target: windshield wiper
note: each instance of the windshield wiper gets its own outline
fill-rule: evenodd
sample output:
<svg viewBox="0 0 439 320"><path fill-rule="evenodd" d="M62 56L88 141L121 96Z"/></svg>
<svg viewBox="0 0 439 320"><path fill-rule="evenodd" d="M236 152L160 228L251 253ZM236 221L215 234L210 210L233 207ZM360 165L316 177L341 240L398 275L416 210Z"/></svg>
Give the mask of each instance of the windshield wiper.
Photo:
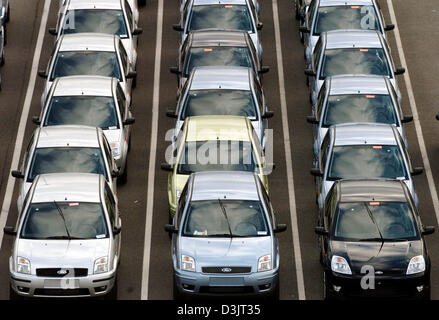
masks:
<svg viewBox="0 0 439 320"><path fill-rule="evenodd" d="M45 239L57 239L72 240L83 239L87 239L85 238L74 237L63 235L65 236L51 236L43 238Z"/></svg>
<svg viewBox="0 0 439 320"><path fill-rule="evenodd" d="M229 235L232 239L233 235L230 227L230 225L226 211L223 205L221 200L218 197L218 201L222 211L226 219L228 226L229 231Z"/></svg>
<svg viewBox="0 0 439 320"><path fill-rule="evenodd" d="M63 213L61 209L57 203L58 202L54 201L55 206L57 209L64 223L65 228L68 238L68 239L72 239L69 232L65 218Z"/></svg>
<svg viewBox="0 0 439 320"><path fill-rule="evenodd" d="M377 238L369 238L359 239L355 241L362 242L381 242L384 240L381 238L375 237Z"/></svg>

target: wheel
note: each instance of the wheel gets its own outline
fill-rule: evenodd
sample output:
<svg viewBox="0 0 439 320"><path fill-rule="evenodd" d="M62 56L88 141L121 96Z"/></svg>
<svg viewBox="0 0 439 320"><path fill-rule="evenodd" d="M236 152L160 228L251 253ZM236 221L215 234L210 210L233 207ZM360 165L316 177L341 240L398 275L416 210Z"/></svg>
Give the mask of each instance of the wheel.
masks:
<svg viewBox="0 0 439 320"><path fill-rule="evenodd" d="M4 40L3 42L5 47L7 43L7 30L6 25L4 25L3 30L3 35Z"/></svg>
<svg viewBox="0 0 439 320"><path fill-rule="evenodd" d="M9 300L24 300L24 297L21 296L14 291L10 285L9 292Z"/></svg>
<svg viewBox="0 0 439 320"><path fill-rule="evenodd" d="M128 167L128 163L126 159L126 162L123 174L117 178L119 179L116 181L120 184L126 184L127 180Z"/></svg>
<svg viewBox="0 0 439 320"><path fill-rule="evenodd" d="M298 20L299 20L300 16L299 15L299 11L298 7L297 0L295 0L295 5L294 3L295 7L295 19Z"/></svg>
<svg viewBox="0 0 439 320"><path fill-rule="evenodd" d="M146 5L146 0L138 0L138 6L140 6L141 7Z"/></svg>
<svg viewBox="0 0 439 320"><path fill-rule="evenodd" d="M5 21L5 22L9 22L10 20L10 5L8 8L7 15Z"/></svg>
<svg viewBox="0 0 439 320"><path fill-rule="evenodd" d="M280 299L280 281L278 281L276 285L276 287L272 292L270 296L270 300L273 301L279 301Z"/></svg>
<svg viewBox="0 0 439 320"><path fill-rule="evenodd" d="M0 66L3 66L5 63L5 59L4 52L3 50L2 55L0 59Z"/></svg>
<svg viewBox="0 0 439 320"><path fill-rule="evenodd" d="M114 284L114 285L110 292L107 293L104 298L106 300L117 300L118 292L118 282L117 277Z"/></svg>

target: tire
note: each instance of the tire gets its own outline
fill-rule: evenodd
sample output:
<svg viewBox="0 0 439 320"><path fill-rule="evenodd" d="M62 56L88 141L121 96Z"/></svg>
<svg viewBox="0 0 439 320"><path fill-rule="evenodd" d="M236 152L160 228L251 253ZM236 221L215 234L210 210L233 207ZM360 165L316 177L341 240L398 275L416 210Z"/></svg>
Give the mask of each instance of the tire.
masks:
<svg viewBox="0 0 439 320"><path fill-rule="evenodd" d="M117 277L114 284L114 285L110 292L107 293L104 298L106 300L117 300L118 294L118 282Z"/></svg>
<svg viewBox="0 0 439 320"><path fill-rule="evenodd" d="M24 300L24 297L21 296L14 291L10 285L9 292L9 300Z"/></svg>
<svg viewBox="0 0 439 320"><path fill-rule="evenodd" d="M7 42L7 29L5 24L4 27L4 35L3 33L4 41L4 46L6 46Z"/></svg>
<svg viewBox="0 0 439 320"><path fill-rule="evenodd" d="M4 52L3 50L1 58L0 59L1 59L0 62L0 66L3 66L5 63L5 57Z"/></svg>
<svg viewBox="0 0 439 320"><path fill-rule="evenodd" d="M123 174L120 176L119 176L117 180L118 184L122 184L122 185L127 183L128 164L128 163L127 159L126 162Z"/></svg>
<svg viewBox="0 0 439 320"><path fill-rule="evenodd" d="M269 298L270 301L275 302L280 300L280 279L276 285L276 287L272 292Z"/></svg>
<svg viewBox="0 0 439 320"><path fill-rule="evenodd" d="M141 7L145 6L146 4L146 0L138 0L138 6Z"/></svg>
<svg viewBox="0 0 439 320"><path fill-rule="evenodd" d="M10 21L10 5L8 8L7 15L5 21L6 23Z"/></svg>
<svg viewBox="0 0 439 320"><path fill-rule="evenodd" d="M295 9L295 19L298 20L299 20L300 16L299 18L299 13L298 9L297 0L295 0L295 5L294 3Z"/></svg>

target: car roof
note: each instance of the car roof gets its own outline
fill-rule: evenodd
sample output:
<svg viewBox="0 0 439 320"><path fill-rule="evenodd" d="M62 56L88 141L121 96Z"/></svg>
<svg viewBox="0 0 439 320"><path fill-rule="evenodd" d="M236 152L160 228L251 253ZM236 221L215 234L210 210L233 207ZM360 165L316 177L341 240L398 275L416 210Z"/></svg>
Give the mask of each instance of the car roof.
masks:
<svg viewBox="0 0 439 320"><path fill-rule="evenodd" d="M359 5L373 5L373 1L371 0L320 0L320 6L340 6Z"/></svg>
<svg viewBox="0 0 439 320"><path fill-rule="evenodd" d="M382 48L382 46L379 32L374 30L337 30L333 31L326 32L326 49L349 48Z"/></svg>
<svg viewBox="0 0 439 320"><path fill-rule="evenodd" d="M56 82L54 89L53 96L75 96L79 95L90 96L113 96L112 88L113 78L109 77L97 76L69 76L67 77L60 77L55 80Z"/></svg>
<svg viewBox="0 0 439 320"><path fill-rule="evenodd" d="M332 126L335 133L335 146L352 145L397 145L397 143L392 125L371 123L348 123L346 124L340 124Z"/></svg>
<svg viewBox="0 0 439 320"><path fill-rule="evenodd" d="M59 41L61 41L59 51L102 51L115 52L115 42L114 42L116 35L105 34L99 33L79 33L75 34L68 34L62 35Z"/></svg>
<svg viewBox="0 0 439 320"><path fill-rule="evenodd" d="M67 8L72 9L121 9L121 1L119 0L92 0L94 1L86 0L70 0L69 7Z"/></svg>
<svg viewBox="0 0 439 320"><path fill-rule="evenodd" d="M187 130L186 141L210 141L212 140L227 141L231 140L236 141L250 141L249 134L248 118L241 116L194 116L186 119Z"/></svg>
<svg viewBox="0 0 439 320"><path fill-rule="evenodd" d="M72 201L79 202L87 202L100 203L100 183L101 175L86 173L56 173L54 174L43 174L38 176L35 182L36 184L31 202L36 203L51 202L55 201L60 202L68 202Z"/></svg>
<svg viewBox="0 0 439 320"><path fill-rule="evenodd" d="M408 202L404 188L403 182L399 180L394 180L378 179L376 180L342 180L338 181L338 185L340 192L340 201L343 202L383 201L390 202Z"/></svg>
<svg viewBox="0 0 439 320"><path fill-rule="evenodd" d="M191 200L193 201L208 200L214 200L218 199L225 200L259 200L258 192L255 180L255 174L251 172L239 172L234 171L232 172L226 171L218 172L212 171L214 172L201 172L193 174L193 186Z"/></svg>
<svg viewBox="0 0 439 320"><path fill-rule="evenodd" d="M250 68L242 67L212 67L198 67L194 68L190 90L224 89L250 90L249 74L252 70Z"/></svg>
<svg viewBox="0 0 439 320"><path fill-rule="evenodd" d="M248 36L245 31L235 30L226 30L204 29L206 30L191 31L189 36L191 37L191 46L194 47L217 46L247 47L246 36Z"/></svg>
<svg viewBox="0 0 439 320"><path fill-rule="evenodd" d="M246 0L194 0L194 5L208 5L227 4L231 4L242 5L246 3Z"/></svg>
<svg viewBox="0 0 439 320"><path fill-rule="evenodd" d="M349 94L379 94L388 95L389 91L387 85L387 77L383 76L365 75L341 75L339 76L333 76L327 79L330 81L330 95Z"/></svg>
<svg viewBox="0 0 439 320"><path fill-rule="evenodd" d="M94 127L74 125L61 125L59 126L50 126L39 128L39 132L38 141L36 146L37 148L60 147L89 147L98 148L99 144L98 135L99 129Z"/></svg>

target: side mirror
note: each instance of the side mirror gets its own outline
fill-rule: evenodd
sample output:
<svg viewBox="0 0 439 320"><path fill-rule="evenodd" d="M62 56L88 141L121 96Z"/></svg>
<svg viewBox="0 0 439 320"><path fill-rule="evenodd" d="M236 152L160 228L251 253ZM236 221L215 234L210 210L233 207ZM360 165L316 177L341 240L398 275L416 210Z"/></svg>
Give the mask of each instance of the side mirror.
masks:
<svg viewBox="0 0 439 320"><path fill-rule="evenodd" d="M39 120L39 116L33 116L32 118L32 122L37 125L40 125L41 123L40 118Z"/></svg>
<svg viewBox="0 0 439 320"><path fill-rule="evenodd" d="M261 30L263 27L263 23L262 22L258 22L257 26L257 30Z"/></svg>
<svg viewBox="0 0 439 320"><path fill-rule="evenodd" d="M175 110L167 110L166 112L166 116L170 118L177 118L177 113L176 115Z"/></svg>
<svg viewBox="0 0 439 320"><path fill-rule="evenodd" d="M315 233L318 235L323 236L327 236L329 233L324 227L318 226L319 227L315 227Z"/></svg>
<svg viewBox="0 0 439 320"><path fill-rule="evenodd" d="M141 28L136 28L132 31L132 35L135 36L139 35L143 33L143 29Z"/></svg>
<svg viewBox="0 0 439 320"><path fill-rule="evenodd" d="M127 79L135 79L137 76L137 72L135 71L129 71L126 76Z"/></svg>
<svg viewBox="0 0 439 320"><path fill-rule="evenodd" d="M161 169L165 171L173 171L173 166L167 163L162 163L161 165Z"/></svg>
<svg viewBox="0 0 439 320"><path fill-rule="evenodd" d="M267 66L262 66L259 72L259 73L263 74L269 72L270 68Z"/></svg>
<svg viewBox="0 0 439 320"><path fill-rule="evenodd" d="M181 73L178 67L174 66L172 67L171 68L170 66L169 71L174 74L180 75Z"/></svg>
<svg viewBox="0 0 439 320"><path fill-rule="evenodd" d="M422 235L429 235L434 233L435 231L435 227L433 226L427 226L423 227Z"/></svg>
<svg viewBox="0 0 439 320"><path fill-rule="evenodd" d="M22 179L24 178L24 174L20 171L18 170L15 170L11 171L12 178L13 177L18 179Z"/></svg>
<svg viewBox="0 0 439 320"><path fill-rule="evenodd" d="M413 176L419 175L423 173L424 170L423 167L416 167L412 169L411 174Z"/></svg>
<svg viewBox="0 0 439 320"><path fill-rule="evenodd" d="M17 234L17 232L16 232L14 227L10 226L5 226L3 230L4 232L4 234L9 235L16 236Z"/></svg>
<svg viewBox="0 0 439 320"><path fill-rule="evenodd" d="M283 232L287 230L287 225L285 224L279 224L275 227L277 228L274 228L273 232L275 233L279 233Z"/></svg>
<svg viewBox="0 0 439 320"><path fill-rule="evenodd" d="M114 236L120 234L122 228L120 227L114 227L113 230L113 234Z"/></svg>
<svg viewBox="0 0 439 320"><path fill-rule="evenodd" d="M179 31L180 32L184 31L183 26L182 28L180 24L175 24L172 26L175 31Z"/></svg>
<svg viewBox="0 0 439 320"><path fill-rule="evenodd" d="M394 24L389 24L385 26L384 29L385 31L389 31L394 30L395 27Z"/></svg>
<svg viewBox="0 0 439 320"><path fill-rule="evenodd" d="M45 70L40 70L39 69L38 74L41 78L47 79L46 78L49 76L47 75Z"/></svg>
<svg viewBox="0 0 439 320"><path fill-rule="evenodd" d="M128 118L123 121L123 125L131 125L135 123L135 118Z"/></svg>
<svg viewBox="0 0 439 320"><path fill-rule="evenodd" d="M408 116L404 116L401 120L402 123L406 123L414 121L413 120L413 116L411 115L406 115Z"/></svg>
<svg viewBox="0 0 439 320"><path fill-rule="evenodd" d="M175 226L170 224L166 224L164 228L166 232L171 233L177 233L178 231L178 230Z"/></svg>
<svg viewBox="0 0 439 320"><path fill-rule="evenodd" d="M274 116L274 112L272 111L265 111L263 115L262 113L262 119L268 119L273 117Z"/></svg>
<svg viewBox="0 0 439 320"><path fill-rule="evenodd" d="M49 28L48 31L49 34L56 36L57 35L57 31L56 28Z"/></svg>
<svg viewBox="0 0 439 320"><path fill-rule="evenodd" d="M304 73L306 73L304 74L311 77L315 77L316 76L316 72L314 70L310 69L305 69Z"/></svg>
<svg viewBox="0 0 439 320"><path fill-rule="evenodd" d="M117 171L113 170L111 174L112 178L115 178L119 177L119 171Z"/></svg>
<svg viewBox="0 0 439 320"><path fill-rule="evenodd" d="M400 75L404 74L406 70L404 70L406 69L402 67L398 67L395 71L394 74L396 75Z"/></svg>
<svg viewBox="0 0 439 320"><path fill-rule="evenodd" d="M316 118L315 116L307 116L307 119L306 119L308 123L313 124L319 124L319 122Z"/></svg>
<svg viewBox="0 0 439 320"><path fill-rule="evenodd" d="M316 168L312 168L310 171L311 175L318 177L323 177L323 173L319 170L321 169Z"/></svg>

